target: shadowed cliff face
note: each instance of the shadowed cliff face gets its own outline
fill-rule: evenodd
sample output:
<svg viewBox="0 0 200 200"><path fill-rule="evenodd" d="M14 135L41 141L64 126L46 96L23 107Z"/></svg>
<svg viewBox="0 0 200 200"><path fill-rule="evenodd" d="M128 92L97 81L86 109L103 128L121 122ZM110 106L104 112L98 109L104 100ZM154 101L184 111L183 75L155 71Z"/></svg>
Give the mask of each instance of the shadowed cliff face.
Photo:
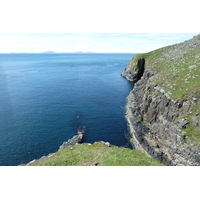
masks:
<svg viewBox="0 0 200 200"><path fill-rule="evenodd" d="M145 60L146 59L142 58L138 60L137 68L138 68L137 76L138 80L142 77L145 69L144 67L145 65Z"/></svg>
<svg viewBox="0 0 200 200"><path fill-rule="evenodd" d="M187 129L188 123L187 119L182 119L182 115L186 113L184 106L184 101L180 99L174 100L169 97L159 86L155 85L152 81L154 77L148 70L146 70L141 80L136 83L134 89L128 97L128 102L126 108L126 117L134 135L132 141L135 145L135 140L139 141L140 146L139 144L138 148L141 149L154 158L168 165L200 165L200 149L199 145L197 141L192 141L186 136L185 131Z"/></svg>
<svg viewBox="0 0 200 200"><path fill-rule="evenodd" d="M126 112L126 117L129 127L130 132L132 136L131 141L136 147L152 157L168 165L200 165L200 92L200 80L200 35L188 41L151 52L145 55L139 55L133 58L126 69L121 75L125 77L130 81L135 81L140 79L134 86L127 99ZM148 61L148 67L146 67ZM144 71L144 65L146 69Z"/></svg>
<svg viewBox="0 0 200 200"><path fill-rule="evenodd" d="M143 58L141 58L137 60L133 58L129 64L128 65L124 72L123 71L121 75L126 78L130 81L134 82L139 80L142 76L144 72L145 68L145 59Z"/></svg>

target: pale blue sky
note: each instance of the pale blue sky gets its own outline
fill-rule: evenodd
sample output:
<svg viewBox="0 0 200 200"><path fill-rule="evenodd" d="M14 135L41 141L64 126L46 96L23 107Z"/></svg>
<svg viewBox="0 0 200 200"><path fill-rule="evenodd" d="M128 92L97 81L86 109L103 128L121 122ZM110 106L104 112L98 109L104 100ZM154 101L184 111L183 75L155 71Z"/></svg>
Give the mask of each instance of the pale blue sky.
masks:
<svg viewBox="0 0 200 200"><path fill-rule="evenodd" d="M182 42L191 38L198 33L60 33L62 34L56 33L35 33L31 34L27 33L26 34L14 33L7 34L2 32L0 35L0 53L22 52L33 53L38 53L47 51L64 52L75 52L79 51L86 52L99 52L112 53L110 52L135 53L148 52L165 46L177 43Z"/></svg>

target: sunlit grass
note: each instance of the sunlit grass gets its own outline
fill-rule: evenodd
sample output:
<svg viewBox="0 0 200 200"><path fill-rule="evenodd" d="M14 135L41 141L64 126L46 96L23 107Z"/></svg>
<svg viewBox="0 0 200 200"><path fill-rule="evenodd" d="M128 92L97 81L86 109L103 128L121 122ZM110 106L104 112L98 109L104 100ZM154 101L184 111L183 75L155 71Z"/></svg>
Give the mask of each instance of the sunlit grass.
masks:
<svg viewBox="0 0 200 200"><path fill-rule="evenodd" d="M103 142L99 142L91 145L85 144L81 144L68 147L51 155L50 157L47 156L36 161L30 164L32 166L91 166L95 164L99 166L164 166L160 163L147 156L143 153L138 150L121 147L114 146L108 147Z"/></svg>

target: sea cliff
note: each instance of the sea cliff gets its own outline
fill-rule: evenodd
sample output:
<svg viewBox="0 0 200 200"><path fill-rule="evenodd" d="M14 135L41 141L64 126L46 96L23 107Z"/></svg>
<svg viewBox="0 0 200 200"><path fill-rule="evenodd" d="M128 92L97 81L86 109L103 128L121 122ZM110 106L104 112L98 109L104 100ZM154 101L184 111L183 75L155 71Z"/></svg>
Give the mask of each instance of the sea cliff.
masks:
<svg viewBox="0 0 200 200"><path fill-rule="evenodd" d="M82 143L83 138L85 133L86 127L79 127L77 134L67 141L63 143L57 151L46 156L44 156L37 160L33 160L26 164L21 164L27 166L163 166L163 164L151 158L140 151L135 149L131 149L112 145L108 142L101 141L93 143L94 144L88 143Z"/></svg>
<svg viewBox="0 0 200 200"><path fill-rule="evenodd" d="M177 44L159 49L148 53L135 55L121 75L131 81L136 82L133 89L127 98L126 113L126 117L131 135L131 142L138 148L155 159L168 165L200 165L200 34L190 40Z"/></svg>

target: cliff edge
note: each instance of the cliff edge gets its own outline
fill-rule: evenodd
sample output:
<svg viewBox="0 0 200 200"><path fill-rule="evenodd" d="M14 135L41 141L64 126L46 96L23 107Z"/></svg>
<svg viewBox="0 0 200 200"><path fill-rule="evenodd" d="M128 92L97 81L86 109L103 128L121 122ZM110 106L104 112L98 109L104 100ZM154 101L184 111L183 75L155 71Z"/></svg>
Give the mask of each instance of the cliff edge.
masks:
<svg viewBox="0 0 200 200"><path fill-rule="evenodd" d="M127 98L126 113L126 117L130 131L132 136L131 141L137 148L156 159L168 165L200 165L200 34L191 39L179 44L169 46L144 54L139 54L134 56L122 74L122 76L126 78L130 81L137 82Z"/></svg>
<svg viewBox="0 0 200 200"><path fill-rule="evenodd" d="M82 143L83 137L85 133L86 127L82 126L78 128L78 133L70 139L62 144L59 149L55 152L36 160L35 159L26 164L22 164L21 166L80 166L163 166L163 164L151 158L140 151L123 147L120 147L112 145L108 142L100 141L92 144L88 143Z"/></svg>

